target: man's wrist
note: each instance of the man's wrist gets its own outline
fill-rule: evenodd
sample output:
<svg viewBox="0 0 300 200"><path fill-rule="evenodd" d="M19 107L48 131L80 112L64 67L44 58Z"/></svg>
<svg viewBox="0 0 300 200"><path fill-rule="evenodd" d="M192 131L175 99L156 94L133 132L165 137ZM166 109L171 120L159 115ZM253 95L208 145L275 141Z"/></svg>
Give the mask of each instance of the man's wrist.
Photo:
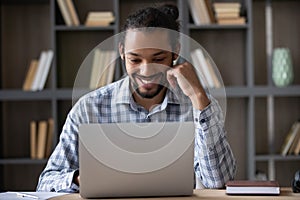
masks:
<svg viewBox="0 0 300 200"><path fill-rule="evenodd" d="M73 177L73 181L71 182L75 183L78 187L79 185L79 170L76 170L74 173Z"/></svg>
<svg viewBox="0 0 300 200"><path fill-rule="evenodd" d="M202 110L206 108L210 103L210 101L206 94L198 93L190 97L192 103L194 108L200 110Z"/></svg>

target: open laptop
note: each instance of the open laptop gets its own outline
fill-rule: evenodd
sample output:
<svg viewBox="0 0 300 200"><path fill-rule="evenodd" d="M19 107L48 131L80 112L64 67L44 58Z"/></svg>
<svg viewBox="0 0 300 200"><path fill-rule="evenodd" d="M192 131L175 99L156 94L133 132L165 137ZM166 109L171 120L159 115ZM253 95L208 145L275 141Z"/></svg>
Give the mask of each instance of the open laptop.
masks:
<svg viewBox="0 0 300 200"><path fill-rule="evenodd" d="M162 123L122 123L100 124L84 124L80 126L79 133L80 195L85 198L120 197L138 197L161 196L183 196L192 195L194 186L194 126L193 122L166 122Z"/></svg>

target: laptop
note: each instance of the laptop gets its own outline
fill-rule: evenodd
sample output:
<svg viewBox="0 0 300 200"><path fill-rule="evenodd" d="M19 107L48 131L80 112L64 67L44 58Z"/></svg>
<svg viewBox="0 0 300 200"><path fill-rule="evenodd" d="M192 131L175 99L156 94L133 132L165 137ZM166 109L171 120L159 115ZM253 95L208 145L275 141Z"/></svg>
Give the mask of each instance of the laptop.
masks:
<svg viewBox="0 0 300 200"><path fill-rule="evenodd" d="M99 124L82 124L79 129L79 133L80 195L85 198L124 197L183 196L188 196L193 194L194 182L194 133L195 131L193 122L165 122L161 123L121 123Z"/></svg>

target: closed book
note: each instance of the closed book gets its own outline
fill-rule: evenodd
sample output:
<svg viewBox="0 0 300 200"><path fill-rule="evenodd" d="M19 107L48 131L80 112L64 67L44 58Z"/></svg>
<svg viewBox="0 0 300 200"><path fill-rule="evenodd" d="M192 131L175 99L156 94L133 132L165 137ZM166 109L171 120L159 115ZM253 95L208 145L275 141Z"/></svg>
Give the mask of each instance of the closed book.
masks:
<svg viewBox="0 0 300 200"><path fill-rule="evenodd" d="M78 17L77 13L75 9L75 7L72 0L66 0L66 4L68 11L69 9L71 20L73 25L78 26L79 26L80 23Z"/></svg>
<svg viewBox="0 0 300 200"><path fill-rule="evenodd" d="M198 2L196 1L198 0L188 0L188 2L191 14L195 25L199 25L203 24L203 18L202 20L200 14L201 12L200 7Z"/></svg>
<svg viewBox="0 0 300 200"><path fill-rule="evenodd" d="M239 17L237 18L222 18L217 19L217 23L221 25L242 25L246 23L246 21L245 17Z"/></svg>
<svg viewBox="0 0 300 200"><path fill-rule="evenodd" d="M23 90L27 91L31 90L32 85L35 75L37 71L38 64L38 60L35 60L35 59L31 61L26 77L23 85Z"/></svg>
<svg viewBox="0 0 300 200"><path fill-rule="evenodd" d="M68 9L66 2L63 0L57 0L58 5L64 20L64 21L67 26L72 26L72 23L71 14Z"/></svg>
<svg viewBox="0 0 300 200"><path fill-rule="evenodd" d="M300 137L299 140L298 139L297 144L294 151L294 154L297 155L300 153Z"/></svg>
<svg viewBox="0 0 300 200"><path fill-rule="evenodd" d="M46 61L44 62L44 66L42 66L43 70L42 68L42 73L40 75L40 80L38 84L38 90L42 90L44 88L50 69L53 58L53 50L48 50L46 54Z"/></svg>
<svg viewBox="0 0 300 200"><path fill-rule="evenodd" d="M37 147L37 126L35 121L31 121L30 124L30 155L31 159L35 159L37 155L37 151L36 153Z"/></svg>
<svg viewBox="0 0 300 200"><path fill-rule="evenodd" d="M237 2L215 2L214 4L213 2L213 6L216 10L216 8L236 8L240 9L241 7L241 3Z"/></svg>
<svg viewBox="0 0 300 200"><path fill-rule="evenodd" d="M291 144L289 149L288 154L294 154L295 151L298 144L298 142L300 139L300 123L298 120L297 124L298 124L294 139L293 140Z"/></svg>
<svg viewBox="0 0 300 200"><path fill-rule="evenodd" d="M46 146L47 134L47 121L42 121L38 122L38 131L37 148L37 159L44 159L45 157Z"/></svg>
<svg viewBox="0 0 300 200"><path fill-rule="evenodd" d="M39 59L38 64L34 78L32 83L31 88L32 91L36 91L39 90L40 86L40 84L42 76L44 69L45 63L46 65L48 55L47 51L42 51Z"/></svg>
<svg viewBox="0 0 300 200"><path fill-rule="evenodd" d="M300 122L294 122L292 126L287 134L285 139L281 147L281 152L280 150L281 155L286 156L297 134L297 132L300 128Z"/></svg>
<svg viewBox="0 0 300 200"><path fill-rule="evenodd" d="M277 181L261 181L243 180L235 180L231 181L226 182L226 194L232 194L247 195L251 194L252 195L279 195L280 193L280 187Z"/></svg>

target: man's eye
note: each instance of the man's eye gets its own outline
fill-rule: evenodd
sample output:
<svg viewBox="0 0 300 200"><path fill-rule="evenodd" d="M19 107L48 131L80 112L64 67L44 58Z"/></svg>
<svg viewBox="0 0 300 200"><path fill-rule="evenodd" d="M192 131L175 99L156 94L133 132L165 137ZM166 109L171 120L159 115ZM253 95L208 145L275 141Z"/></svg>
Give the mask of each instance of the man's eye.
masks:
<svg viewBox="0 0 300 200"><path fill-rule="evenodd" d="M136 64L140 62L140 60L138 59L130 59L130 62Z"/></svg>
<svg viewBox="0 0 300 200"><path fill-rule="evenodd" d="M164 61L165 58L156 58L152 60L155 62L160 62Z"/></svg>

